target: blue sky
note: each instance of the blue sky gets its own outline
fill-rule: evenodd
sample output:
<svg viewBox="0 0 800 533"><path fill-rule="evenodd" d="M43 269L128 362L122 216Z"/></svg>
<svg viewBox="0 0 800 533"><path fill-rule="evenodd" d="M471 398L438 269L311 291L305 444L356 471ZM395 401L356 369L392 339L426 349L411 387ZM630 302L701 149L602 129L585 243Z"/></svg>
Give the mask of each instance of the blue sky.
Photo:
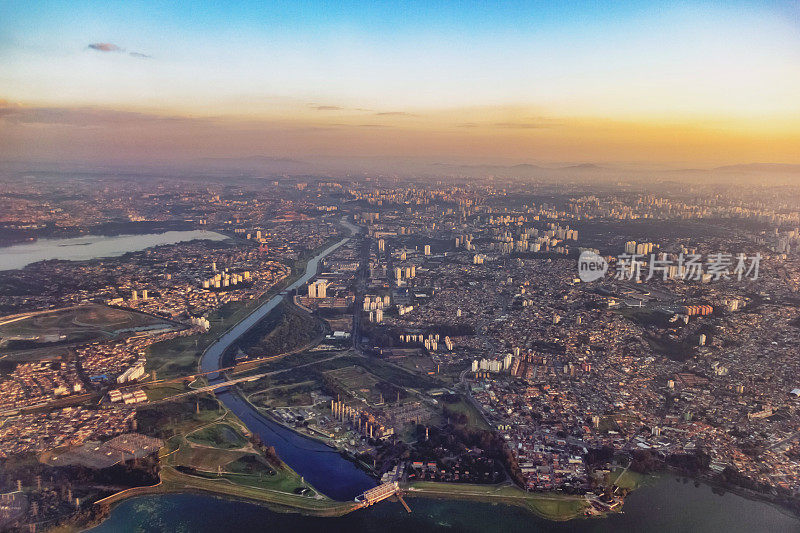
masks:
<svg viewBox="0 0 800 533"><path fill-rule="evenodd" d="M0 99L17 108L90 108L174 116L219 117L310 125L362 123L364 109L428 131L440 124L506 124L516 116L555 123L604 121L645 123L665 122L676 128L704 126L738 134L746 130L772 135L797 134L800 122L800 2L746 2L240 2L87 2L5 1L0 6Z"/></svg>
<svg viewBox="0 0 800 533"><path fill-rule="evenodd" d="M571 92L581 93L582 80L602 92L609 86L641 83L643 78L690 80L701 69L719 67L719 58L735 64L719 77L722 84L756 66L772 71L754 73L781 83L779 68L788 68L800 58L800 8L796 2L715 2L711 3L593 2L212 2L41 2L5 2L0 13L0 54L8 69L0 78L0 89L16 100L26 94L37 100L91 103L93 75L104 85L104 75L119 74L125 86L131 87L125 68L168 86L206 79L220 97L246 96L249 92L278 97L331 97L356 105L359 97L366 97L370 106L379 99L417 107L467 104L466 91L475 92L475 104L524 103L527 97L551 99L566 90L563 78L573 80ZM90 43L112 43L125 51L147 55L163 65L105 64L86 50ZM138 102L133 91L118 87L109 94L96 94L99 104L149 105L147 99ZM67 84L62 94L47 94L47 77ZM184 79L157 71L166 64ZM227 89L217 75L231 79ZM166 105L175 104L172 97L164 93ZM395 94L388 86L399 81ZM147 85L138 92L147 97ZM120 102L112 101L120 90Z"/></svg>

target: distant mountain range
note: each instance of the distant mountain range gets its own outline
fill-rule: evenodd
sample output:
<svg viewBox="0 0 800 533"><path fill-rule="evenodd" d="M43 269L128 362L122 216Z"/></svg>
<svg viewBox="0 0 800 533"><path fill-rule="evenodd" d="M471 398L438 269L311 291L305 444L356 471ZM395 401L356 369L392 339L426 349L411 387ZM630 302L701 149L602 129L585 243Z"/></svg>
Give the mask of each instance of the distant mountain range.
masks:
<svg viewBox="0 0 800 533"><path fill-rule="evenodd" d="M740 164L717 167L712 170L724 171L747 172L771 172L794 173L800 173L800 165L796 164L768 163L752 163L748 164Z"/></svg>
<svg viewBox="0 0 800 533"><path fill-rule="evenodd" d="M770 180L793 184L800 182L800 164L780 163L748 163L705 168L669 168L663 165L650 165L631 162L610 163L601 165L589 162L554 162L541 165L529 163L509 164L496 163L472 164L399 157L363 157L325 156L296 159L289 157L252 155L239 157L204 157L172 163L166 161L144 164L140 162L130 163L67 161L63 160L53 161L0 160L6 170L60 172L119 172L135 174L172 172L178 174L203 172L217 176L231 175L250 176L350 176L389 175L425 178L449 176L466 178L473 177L525 178L562 180L655 179L747 181L759 173Z"/></svg>
<svg viewBox="0 0 800 533"><path fill-rule="evenodd" d="M544 166L528 163L508 165L496 164L471 164L410 162L407 170L415 168L419 171L426 169L440 172L476 176L494 175L512 177L558 175L563 172L613 172L638 172L630 166L603 166L590 162ZM338 157L328 161L307 161L289 158L254 155L242 157L209 157L197 159L196 163L217 169L230 168L241 170L264 171L276 173L305 173L332 168L343 169L355 162L348 157L338 161ZM707 169L695 168L677 169L673 170L665 169L660 172L671 173L694 173L698 174L719 172L732 173L774 173L791 174L800 173L800 164L770 163L750 163L721 166ZM386 161L382 164L374 160L375 167L382 167L382 171L391 171L392 167L401 168L407 166L399 161ZM367 170L371 166L368 162L361 170Z"/></svg>
<svg viewBox="0 0 800 533"><path fill-rule="evenodd" d="M578 164L562 167L559 169L568 170L602 170L605 168L598 165L591 163L581 163L583 164Z"/></svg>
<svg viewBox="0 0 800 533"><path fill-rule="evenodd" d="M307 164L303 161L289 158L282 158L253 155L255 156L237 157L210 157L200 158L199 161L206 162L221 162L225 163L232 162L272 163Z"/></svg>
<svg viewBox="0 0 800 533"><path fill-rule="evenodd" d="M607 170L607 169L592 163L584 163L564 166L548 167L527 163L511 165L461 165L442 163L435 163L431 166L441 168L443 167L451 170L468 173L505 174L511 173L518 174L523 174L531 172L549 172L567 170Z"/></svg>
<svg viewBox="0 0 800 533"><path fill-rule="evenodd" d="M533 164L499 165L463 165L443 164L439 163L433 166L443 167L469 174L478 174L476 173L503 175L525 175L529 173L549 173L565 171L576 171L587 172L596 171L625 173L630 172L641 172L629 167L602 166L592 163L578 163L570 165L554 166L541 166ZM725 172L752 173L756 172L789 174L800 173L800 164L770 163L751 163L745 164L728 165L705 169L699 168L671 169L665 169L660 172L677 173L695 173L700 174L704 173Z"/></svg>
<svg viewBox="0 0 800 533"><path fill-rule="evenodd" d="M214 169L219 172L228 169L243 172L248 172L274 174L301 174L309 172L314 169L314 165L304 161L290 158L263 156L257 156L235 157L207 157L194 160L201 168Z"/></svg>

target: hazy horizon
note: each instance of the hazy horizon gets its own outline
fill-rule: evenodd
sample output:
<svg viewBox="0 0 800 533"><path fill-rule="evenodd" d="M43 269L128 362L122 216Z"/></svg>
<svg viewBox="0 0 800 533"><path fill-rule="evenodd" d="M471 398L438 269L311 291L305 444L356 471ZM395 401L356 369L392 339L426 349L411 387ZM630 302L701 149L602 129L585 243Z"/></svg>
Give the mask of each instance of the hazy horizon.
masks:
<svg viewBox="0 0 800 533"><path fill-rule="evenodd" d="M401 6L318 3L292 7L281 3L223 2L186 8L159 1L136 3L6 3L0 10L0 161L79 161L121 164L172 162L184 164L202 158L371 159L383 165L392 160L456 164L621 165L683 169L754 163L800 164L800 7L796 2L616 3L610 6L512 2L498 5L410 2Z"/></svg>

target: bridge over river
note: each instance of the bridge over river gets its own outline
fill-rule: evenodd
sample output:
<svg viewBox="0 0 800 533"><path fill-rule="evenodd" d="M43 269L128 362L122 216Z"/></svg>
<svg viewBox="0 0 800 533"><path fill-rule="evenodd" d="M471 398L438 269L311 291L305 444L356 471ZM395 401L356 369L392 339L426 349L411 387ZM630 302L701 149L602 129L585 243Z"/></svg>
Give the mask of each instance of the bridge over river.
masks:
<svg viewBox="0 0 800 533"><path fill-rule="evenodd" d="M261 414L235 391L216 392L217 398L236 415L250 430L259 435L262 441L274 447L281 459L318 490L330 498L342 501L352 500L358 495L375 486L376 482L354 462L323 442L300 434ZM250 314L223 334L204 353L201 360L201 372L209 372L209 388L231 382L220 373L220 358L230 346L280 304L289 292L304 285L316 275L321 260L348 242L357 231L357 227L342 218L342 224L350 231L351 235L330 246L308 261L304 274L284 291L258 307Z"/></svg>

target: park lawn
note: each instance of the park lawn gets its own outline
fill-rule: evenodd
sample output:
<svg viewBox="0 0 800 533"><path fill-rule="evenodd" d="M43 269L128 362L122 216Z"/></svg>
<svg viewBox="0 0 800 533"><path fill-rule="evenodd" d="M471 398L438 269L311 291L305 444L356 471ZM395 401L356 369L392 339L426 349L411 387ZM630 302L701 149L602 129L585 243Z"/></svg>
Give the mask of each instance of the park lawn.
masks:
<svg viewBox="0 0 800 533"><path fill-rule="evenodd" d="M185 466L208 472L217 472L220 467L224 468L227 464L237 460L247 453L246 452L225 450L216 448L193 446L185 444L180 447L178 451L166 458L165 463L174 466Z"/></svg>
<svg viewBox="0 0 800 533"><path fill-rule="evenodd" d="M144 390L147 395L149 401L157 401L182 393L189 391L184 382L176 382L156 384L152 385L144 384Z"/></svg>
<svg viewBox="0 0 800 533"><path fill-rule="evenodd" d="M444 406L449 410L466 415L468 420L467 426L484 430L490 430L490 427L480 415L473 406L463 399L458 402L451 404L445 403Z"/></svg>
<svg viewBox="0 0 800 533"><path fill-rule="evenodd" d="M294 496L303 497L295 494L295 489L306 489L309 494L317 494L313 487L302 481L301 477L284 463L275 468L262 456L251 451L244 433L246 429L238 418L230 412L226 412L221 418L217 410L201 410L200 413L193 413L193 417L211 418L211 424L196 426L168 440L161 452L162 471L183 466L197 470L193 474L172 470L176 475L215 482L223 480L231 484L257 489L290 493Z"/></svg>
<svg viewBox="0 0 800 533"><path fill-rule="evenodd" d="M364 357L352 357L343 359L351 363L362 367L370 373L380 379L391 383L400 387L426 390L439 386L438 382L426 375L412 373L400 367L376 358Z"/></svg>
<svg viewBox="0 0 800 533"><path fill-rule="evenodd" d="M354 510L358 505L354 502L338 502L319 495L311 496L305 496L265 487L259 487L237 484L226 477L216 478L204 478L183 474L170 467L166 467L161 470L162 486L158 489L162 492L182 492L194 490L262 502L321 516L340 516Z"/></svg>
<svg viewBox="0 0 800 533"><path fill-rule="evenodd" d="M236 484L245 486L272 490L295 494L295 490L300 489L307 489L313 491L310 493L317 494L306 484L301 482L301 480L292 475L288 475L285 470L280 470L264 474L225 473L221 476Z"/></svg>
<svg viewBox="0 0 800 533"><path fill-rule="evenodd" d="M623 467L619 467L610 472L609 479L612 483L616 480L615 485L623 489L626 489L631 491L639 488L646 479L647 476L636 472L634 472L629 469L623 473Z"/></svg>
<svg viewBox="0 0 800 533"><path fill-rule="evenodd" d="M212 327L204 334L178 337L149 346L147 350L147 367L149 371L155 371L159 378L177 377L195 372L200 358L204 350L228 329L243 319L259 306L271 298L300 276L301 272L295 270L286 278L279 282L267 291L258 299L233 302L224 305L211 312L208 317Z"/></svg>
<svg viewBox="0 0 800 533"><path fill-rule="evenodd" d="M426 496L457 499L465 499L518 505L526 508L543 518L556 521L564 521L583 516L584 509L589 505L585 499L579 496L569 495L555 492L543 493L527 492L511 484L489 485L431 482L419 481L409 484L409 494L413 496Z"/></svg>
<svg viewBox="0 0 800 533"><path fill-rule="evenodd" d="M307 406L312 404L311 391L321 387L321 383L316 380L309 380L296 383L268 388L268 389L251 394L247 399L253 404L260 408L284 407Z"/></svg>
<svg viewBox="0 0 800 533"><path fill-rule="evenodd" d="M536 498L534 497L527 499L527 506L537 515L550 520L557 521L569 520L583 515L587 502L582 499L552 499Z"/></svg>
<svg viewBox="0 0 800 533"><path fill-rule="evenodd" d="M197 430L187 435L187 440L197 444L214 447L222 449L234 449L244 447L247 443L247 439L236 429L230 425L223 423L210 425Z"/></svg>
<svg viewBox="0 0 800 533"><path fill-rule="evenodd" d="M260 455L244 451L227 450L210 447L194 446L184 442L178 451L164 458L162 466L176 467L183 466L197 470L190 476L213 480L224 479L234 484L295 494L295 489L307 489L316 495L316 491L291 469L284 465L276 469ZM188 475L180 471L182 475Z"/></svg>

